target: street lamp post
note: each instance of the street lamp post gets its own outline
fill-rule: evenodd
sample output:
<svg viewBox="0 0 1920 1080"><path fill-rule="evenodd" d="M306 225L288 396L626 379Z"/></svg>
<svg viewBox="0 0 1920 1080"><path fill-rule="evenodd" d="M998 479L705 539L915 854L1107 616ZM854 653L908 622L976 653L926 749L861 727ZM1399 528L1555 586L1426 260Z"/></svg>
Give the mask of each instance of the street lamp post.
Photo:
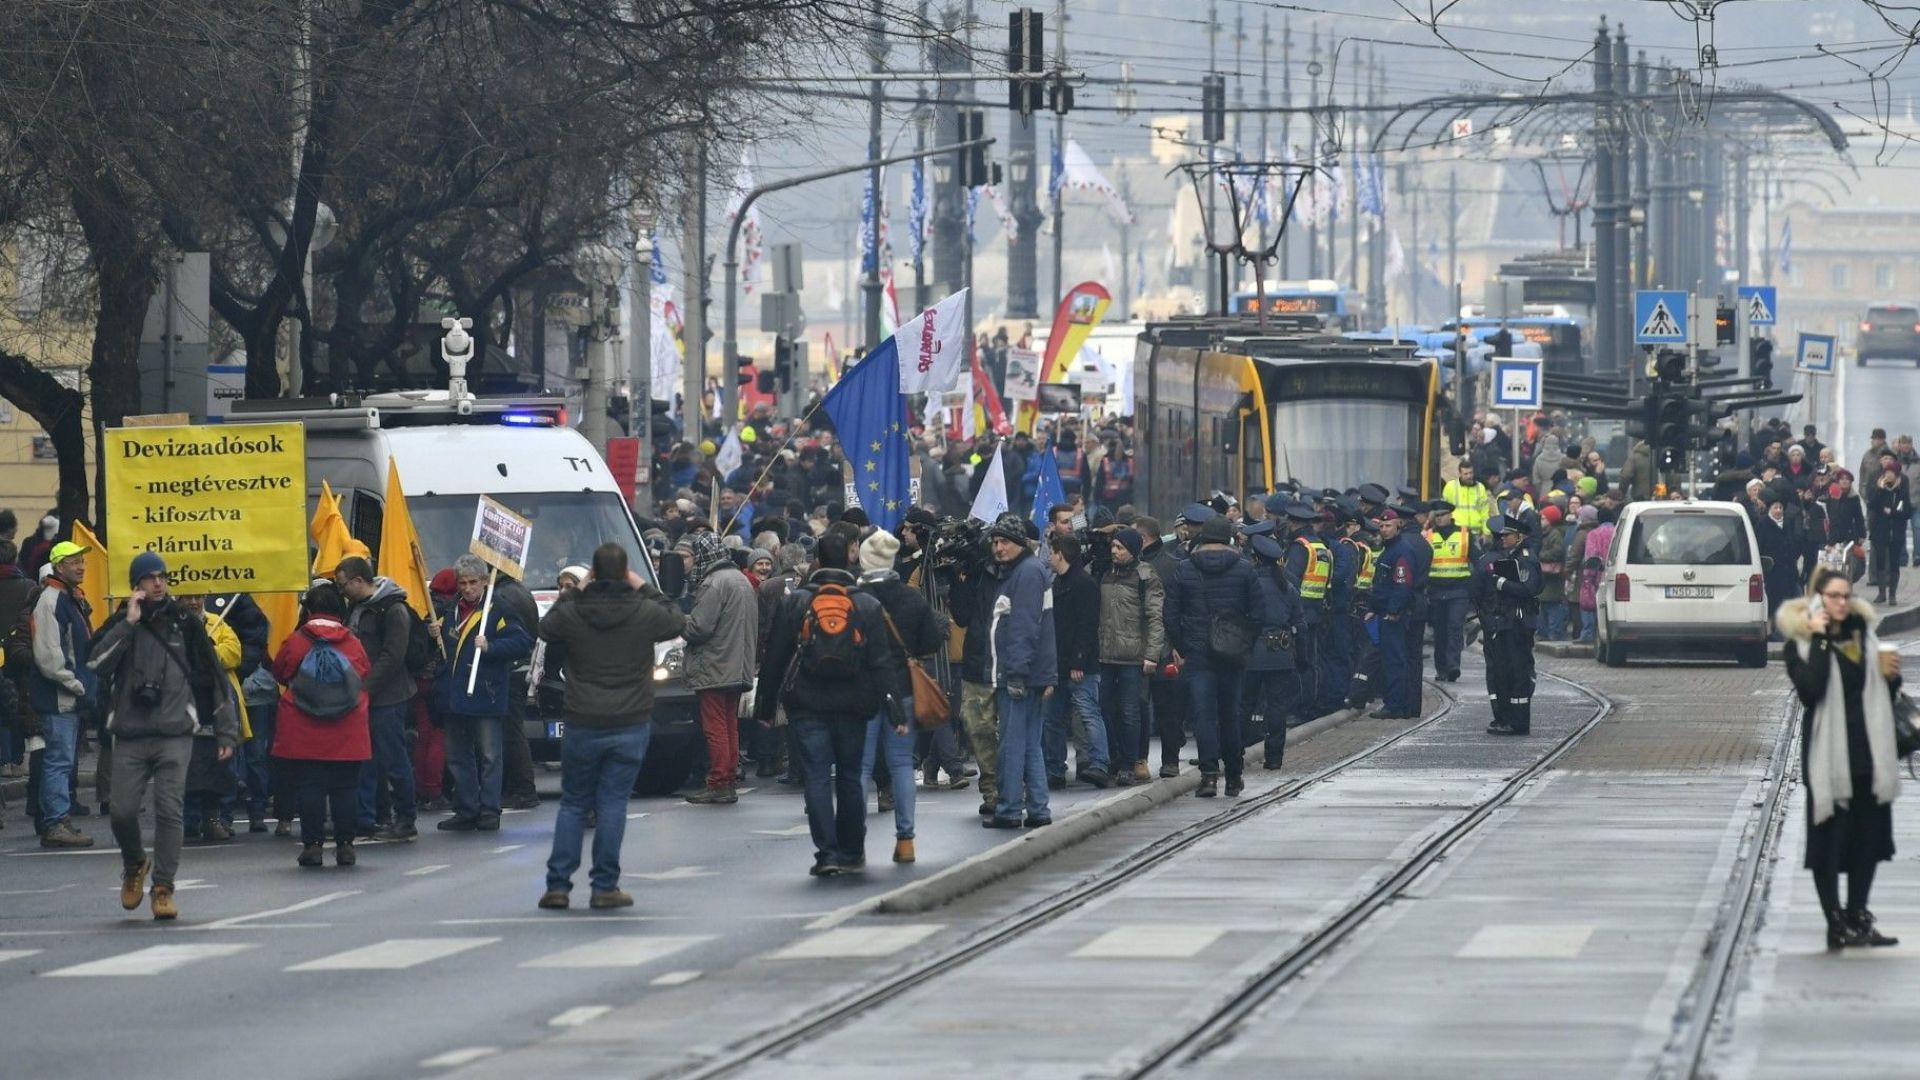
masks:
<svg viewBox="0 0 1920 1080"><path fill-rule="evenodd" d="M624 261L621 253L607 244L596 242L580 248L573 261L576 273L589 290L589 314L587 354L588 372L583 391L581 430L596 450L604 459L608 434L608 412L610 387L609 342L615 332L613 313L616 307L613 296Z"/></svg>
<svg viewBox="0 0 1920 1080"><path fill-rule="evenodd" d="M635 479L637 508L646 514L652 511L652 360L651 276L653 272L651 235L653 222L651 210L637 209L631 215L632 249L633 260L630 267L628 351L629 423L632 434L638 438L638 473Z"/></svg>

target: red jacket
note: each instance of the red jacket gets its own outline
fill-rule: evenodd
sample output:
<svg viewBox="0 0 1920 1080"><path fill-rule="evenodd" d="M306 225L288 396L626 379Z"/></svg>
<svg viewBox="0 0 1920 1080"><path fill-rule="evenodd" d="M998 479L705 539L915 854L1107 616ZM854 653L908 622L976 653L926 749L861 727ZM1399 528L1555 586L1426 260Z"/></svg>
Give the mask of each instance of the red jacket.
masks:
<svg viewBox="0 0 1920 1080"><path fill-rule="evenodd" d="M284 759L334 761L364 761L372 759L367 701L364 691L354 712L336 719L318 719L305 714L295 704L290 690L283 690L275 716L272 755ZM339 620L317 615L288 637L269 666L273 677L284 687L289 686L316 638L333 644L364 680L372 666L360 642Z"/></svg>

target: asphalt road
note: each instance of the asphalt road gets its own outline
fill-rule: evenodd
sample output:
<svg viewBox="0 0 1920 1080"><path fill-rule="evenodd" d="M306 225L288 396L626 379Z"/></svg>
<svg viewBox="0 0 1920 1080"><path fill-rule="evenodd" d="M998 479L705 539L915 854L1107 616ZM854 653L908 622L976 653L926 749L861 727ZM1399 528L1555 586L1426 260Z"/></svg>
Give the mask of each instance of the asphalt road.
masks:
<svg viewBox="0 0 1920 1080"><path fill-rule="evenodd" d="M1904 433L1920 437L1920 415L1915 406L1920 400L1920 369L1908 361L1872 360L1864 367L1854 366L1851 357L1842 357L1843 368L1832 378L1818 379L1815 393L1826 399L1837 393L1842 412L1836 428L1822 427L1823 436L1843 438L1836 456L1848 469L1856 469L1868 443L1868 432L1877 427L1886 429L1892 438ZM1831 409L1823 405L1819 412L1832 416Z"/></svg>
<svg viewBox="0 0 1920 1080"><path fill-rule="evenodd" d="M119 860L103 818L75 819L96 838L96 848L77 854L41 852L16 801L0 840L0 1075L93 1077L135 1071L147 1077L386 1077L417 1074L483 1047L509 1048L543 1038L662 986L678 985L788 943L824 915L1008 840L978 826L976 790L921 792L918 827L920 862L907 867L891 863L892 815L871 814L866 875L824 880L807 876L812 854L799 794L763 780L734 807L695 807L672 798L630 801L623 884L639 902L623 912L588 912L585 868L577 875L572 912L537 911L556 806L557 774L541 774L547 800L539 810L506 814L500 833L437 834L429 817L416 844L360 844L358 867L297 868L297 841L241 832L234 843L188 847L179 869L179 922L161 925L116 903ZM1108 793L1077 786L1054 794L1060 815Z"/></svg>

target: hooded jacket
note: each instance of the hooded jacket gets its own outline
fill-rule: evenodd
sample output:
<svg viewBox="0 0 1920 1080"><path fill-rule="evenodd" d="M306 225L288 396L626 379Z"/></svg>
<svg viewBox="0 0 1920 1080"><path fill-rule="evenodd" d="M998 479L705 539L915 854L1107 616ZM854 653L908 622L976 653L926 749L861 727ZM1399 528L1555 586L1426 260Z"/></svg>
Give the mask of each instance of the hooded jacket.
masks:
<svg viewBox="0 0 1920 1080"><path fill-rule="evenodd" d="M118 738L189 736L202 724L212 727L222 747L236 747L240 740L238 717L225 675L201 616L187 611L170 598L158 604L143 604L143 616L138 623L127 622L125 606L111 617L95 640L87 664L100 679L108 707L107 728ZM137 689L150 686L158 689L157 701L147 705L136 700Z"/></svg>
<svg viewBox="0 0 1920 1080"><path fill-rule="evenodd" d="M413 616L407 608L407 593L385 576L374 580L374 593L367 599L351 606L346 624L359 640L371 663L371 670L366 679L366 689L371 707L379 707L403 704L411 700L416 690L415 680L406 669L406 655L411 633Z"/></svg>
<svg viewBox="0 0 1920 1080"><path fill-rule="evenodd" d="M859 587L856 578L846 570L822 568L782 600L759 673L762 688L780 688L778 693L764 691L755 694L754 719L765 726L773 722L776 705L784 706L790 718L804 715L863 725L879 711L890 688L898 685L901 675L893 671L893 655L879 600ZM852 593L854 604L853 624L862 644L861 677L853 679L827 680L814 675L796 662L800 632L816 588L824 584L841 585Z"/></svg>
<svg viewBox="0 0 1920 1080"><path fill-rule="evenodd" d="M1137 664L1144 660L1158 660L1166 654L1166 638L1164 621L1165 585L1144 559L1137 558L1125 566L1112 568L1099 582L1098 658L1101 663L1120 664Z"/></svg>
<svg viewBox="0 0 1920 1080"><path fill-rule="evenodd" d="M1264 608L1253 565L1230 546L1212 543L1199 545L1175 571L1175 586L1170 590L1166 620L1168 633L1174 646L1190 664L1212 665L1209 643L1211 625L1215 614L1236 611L1257 625L1266 623Z"/></svg>
<svg viewBox="0 0 1920 1080"><path fill-rule="evenodd" d="M681 632L686 644L684 674L689 690L743 690L753 682L758 651L758 601L754 587L745 574L723 560L701 569L692 607Z"/></svg>
<svg viewBox="0 0 1920 1080"><path fill-rule="evenodd" d="M1056 685L1058 679L1057 644L1054 629L1054 600L1046 570L1031 552L1024 552L1009 563L993 563L989 572L996 581L990 627L990 682L996 689L1020 683L1032 689Z"/></svg>
<svg viewBox="0 0 1920 1080"><path fill-rule="evenodd" d="M624 581L595 581L576 591L563 593L539 624L539 635L549 645L549 660L559 657L565 674L564 711L568 724L588 728L614 728L635 726L649 722L654 695L653 658L655 644L679 635L688 620L664 594L650 585L637 590Z"/></svg>
<svg viewBox="0 0 1920 1080"><path fill-rule="evenodd" d="M284 688L275 713L272 756L284 759L340 762L363 761L371 759L367 681L372 665L363 646L346 626L330 616L313 616L285 640L269 666L274 677ZM324 641L335 647L363 679L363 692L359 703L353 711L339 718L317 718L305 713L296 703L290 685L316 641Z"/></svg>

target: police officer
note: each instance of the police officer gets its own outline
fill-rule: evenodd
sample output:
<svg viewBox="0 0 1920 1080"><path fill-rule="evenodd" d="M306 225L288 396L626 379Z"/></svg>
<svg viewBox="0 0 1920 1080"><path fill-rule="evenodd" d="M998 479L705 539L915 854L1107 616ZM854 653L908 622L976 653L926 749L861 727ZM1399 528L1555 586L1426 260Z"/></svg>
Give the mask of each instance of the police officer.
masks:
<svg viewBox="0 0 1920 1080"><path fill-rule="evenodd" d="M1343 515L1337 494L1322 512L1318 537L1330 554L1330 578L1319 638L1316 643L1319 685L1315 712L1322 715L1338 710L1345 700L1352 671L1349 619L1360 560L1354 548L1347 542L1342 524Z"/></svg>
<svg viewBox="0 0 1920 1080"><path fill-rule="evenodd" d="M1299 595L1303 611L1303 624L1295 644L1294 655L1300 683L1299 713L1303 721L1318 717L1320 698L1318 648L1332 568L1331 552L1312 530L1319 520L1318 512L1300 501L1288 504L1286 512L1290 536L1284 547L1283 568Z"/></svg>
<svg viewBox="0 0 1920 1080"><path fill-rule="evenodd" d="M1262 721L1264 740L1264 768L1271 770L1282 768L1289 724L1296 721L1299 693L1294 643L1302 626L1303 610L1295 587L1282 568L1285 550L1269 531L1252 535L1250 543L1262 605L1262 625L1247 664L1248 685L1244 700L1254 719Z"/></svg>
<svg viewBox="0 0 1920 1080"><path fill-rule="evenodd" d="M1443 682L1458 681L1465 620L1471 595L1472 557L1475 553L1468 530L1453 522L1454 505L1444 499L1428 502L1429 526L1423 535L1432 552L1428 583L1428 621L1432 629L1436 679Z"/></svg>
<svg viewBox="0 0 1920 1080"><path fill-rule="evenodd" d="M1496 520L1498 545L1475 559L1472 578L1474 602L1481 619L1488 691L1493 718L1486 731L1499 735L1527 735L1530 731L1530 704L1535 684L1534 649L1538 601L1544 583L1539 561L1525 546L1532 532L1529 522L1519 515L1506 515Z"/></svg>
<svg viewBox="0 0 1920 1080"><path fill-rule="evenodd" d="M1421 708L1418 675L1418 643L1407 640L1418 596L1416 553L1409 536L1412 514L1407 508L1395 505L1385 509L1379 525L1385 544L1376 562L1371 598L1377 624L1382 678L1382 707L1369 715L1377 719L1403 719L1417 717ZM1416 658L1411 665L1408 660L1410 650Z"/></svg>
<svg viewBox="0 0 1920 1080"><path fill-rule="evenodd" d="M1428 515L1427 506L1408 494L1412 489L1402 488L1401 514L1407 519L1401 534L1406 541L1414 559L1414 596L1406 630L1407 646L1408 684L1416 695L1420 692L1424 676L1424 662L1423 655L1429 611L1427 592L1433 551L1425 536Z"/></svg>
<svg viewBox="0 0 1920 1080"><path fill-rule="evenodd" d="M1381 685L1378 649L1368 628L1372 614L1372 596L1380 539L1373 520L1356 512L1348 525L1349 533L1348 542L1354 545L1359 561L1353 592L1353 602L1349 617L1349 629L1351 668L1346 703L1350 708L1363 709L1379 694Z"/></svg>

